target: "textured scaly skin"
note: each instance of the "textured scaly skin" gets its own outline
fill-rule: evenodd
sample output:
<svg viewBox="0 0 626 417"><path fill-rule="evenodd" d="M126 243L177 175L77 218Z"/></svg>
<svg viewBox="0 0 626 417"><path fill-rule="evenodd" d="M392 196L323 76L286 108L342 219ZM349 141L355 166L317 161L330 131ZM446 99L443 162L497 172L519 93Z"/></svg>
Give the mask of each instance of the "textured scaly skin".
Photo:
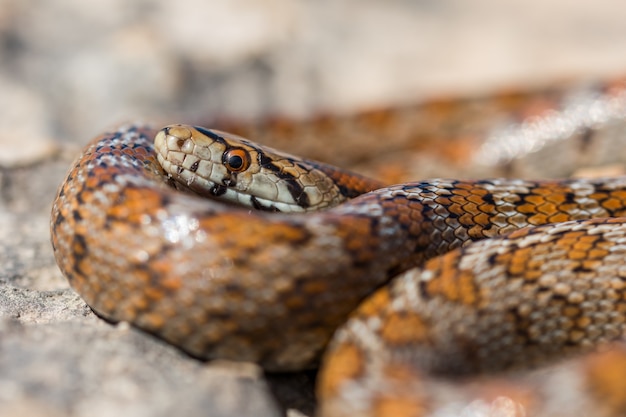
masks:
<svg viewBox="0 0 626 417"><path fill-rule="evenodd" d="M199 357L253 360L272 370L294 370L314 365L333 331L369 292L399 272L474 240L496 236L527 226L551 222L625 215L626 179L550 181L493 180L473 181L438 180L388 187L324 212L290 216L252 212L230 208L175 191L168 187L152 150L153 129L130 125L101 135L90 145L71 168L53 205L51 227L56 260L72 285L97 312L113 320L127 320ZM368 312L387 314L386 332L378 332L382 343L391 347L408 337L418 346L426 340L435 340L456 322L451 317L458 307L474 307L475 298L489 304L490 297L476 297L482 290L471 274L460 281L471 285L458 287L448 270L427 264L435 277L425 281L436 283L421 294L437 298L451 313L442 321L405 332L396 310L386 313L393 289L381 290L355 314L357 320ZM356 349L339 363L330 356L320 390L326 397L322 411L342 416L341 391L347 375L358 379L365 371L363 357L371 354L369 342L346 342ZM623 355L617 346L608 366L606 357L586 357L579 365L591 389L611 407L605 415L617 415L624 410L623 392L602 369L619 369ZM427 415L435 408L433 399L412 396L371 393L370 415ZM453 357L453 369L420 367L417 381L433 381L424 372L472 371L463 352ZM535 349L531 339L520 339L518 348L539 362L554 359L554 351ZM558 278L540 288L544 297L563 297L569 293ZM617 287L591 296L606 307L619 291ZM454 251L444 265L472 262L475 257ZM612 324L602 340L621 337L622 327L600 319L599 325ZM571 252L586 256L598 248L593 245L565 246ZM506 325L511 316L494 314L493 330ZM407 364L400 365L408 372L381 373L401 379L415 373ZM515 244L509 257L524 264L538 261L515 254ZM587 346L574 337L567 350L585 350ZM557 340L571 329L557 321ZM340 336L332 350L339 353L348 336ZM526 308L539 308L535 315L544 316L542 305L530 302ZM503 365L528 365L524 359L518 362L504 358ZM612 317L621 317L620 305L613 302ZM518 325L529 335L534 333L522 319ZM503 288L516 296L517 290L505 281ZM572 299L584 310L585 296ZM425 313L409 312L409 322ZM472 337L480 335L478 329L466 328ZM581 320L582 331L595 332ZM465 313L456 326L464 327ZM401 278L403 282L423 278ZM484 252L467 246L467 251ZM422 276L416 271L406 276Z"/></svg>
<svg viewBox="0 0 626 417"><path fill-rule="evenodd" d="M320 416L427 416L448 408L447 415L463 415L476 401L505 403L498 408L510 410L508 416L623 415L626 410L625 382L626 368L626 345L617 345L608 353L583 357L539 375L518 370L547 364L622 338L626 330L626 218L610 218L552 224L519 230L506 236L476 242L428 261L423 268L406 272L364 302L335 336L326 356L318 387L322 401ZM467 379L469 375L490 374L512 369L518 372L490 379Z"/></svg>

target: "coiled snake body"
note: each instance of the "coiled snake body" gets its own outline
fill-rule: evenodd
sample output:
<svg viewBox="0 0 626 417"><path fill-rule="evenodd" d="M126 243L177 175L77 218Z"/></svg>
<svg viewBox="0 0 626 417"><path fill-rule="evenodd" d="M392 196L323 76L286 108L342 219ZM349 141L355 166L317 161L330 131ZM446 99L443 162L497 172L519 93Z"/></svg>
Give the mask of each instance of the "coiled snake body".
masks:
<svg viewBox="0 0 626 417"><path fill-rule="evenodd" d="M479 385L472 378L459 393L459 382L444 382L452 375L471 375L550 364L563 356L585 352L622 338L625 332L626 290L626 177L553 181L502 180L432 180L381 188L379 182L345 174L331 167L280 156L282 168L261 149L220 132L181 126L168 127L156 136L183 165L170 170L182 175L183 187L201 185L211 195L230 195L231 188L259 186L258 180L244 175L251 165L271 170L284 185L265 184L262 197L233 197L267 211L283 210L288 203L267 203L275 198L291 199L299 211L330 198L329 206L366 191L376 190L328 209L302 214L271 213L226 205L174 189L158 161L152 142L156 132L147 126L129 125L104 133L88 146L70 170L54 202L51 221L52 241L57 262L73 287L97 313L116 321L128 321L198 357L255 361L269 370L296 370L315 366L335 330L351 317L332 340L320 378L321 416L391 416L462 415L479 401L493 401L512 415L574 415L588 406L597 416L626 414L625 384L610 372L626 370L626 355L619 344L603 355L586 355L573 364L584 377L570 381L573 392L592 391L593 400L549 395L555 384L568 393L563 381L523 374L520 380L494 376ZM330 175L335 185L305 194L300 175ZM228 169L207 167L194 156L183 156L189 149L225 165ZM395 276L393 283L365 296ZM198 138L209 143L206 149L193 141Z"/></svg>

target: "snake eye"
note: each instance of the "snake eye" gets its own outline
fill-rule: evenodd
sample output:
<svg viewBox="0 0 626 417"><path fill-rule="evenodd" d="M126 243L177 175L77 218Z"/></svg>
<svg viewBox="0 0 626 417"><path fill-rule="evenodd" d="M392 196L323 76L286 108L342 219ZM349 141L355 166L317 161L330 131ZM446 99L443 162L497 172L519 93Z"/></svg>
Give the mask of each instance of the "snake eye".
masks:
<svg viewBox="0 0 626 417"><path fill-rule="evenodd" d="M234 148L229 150L223 154L222 160L226 168L231 171L236 172L241 172L245 170L249 167L250 163L250 158L247 152L243 149L238 148Z"/></svg>

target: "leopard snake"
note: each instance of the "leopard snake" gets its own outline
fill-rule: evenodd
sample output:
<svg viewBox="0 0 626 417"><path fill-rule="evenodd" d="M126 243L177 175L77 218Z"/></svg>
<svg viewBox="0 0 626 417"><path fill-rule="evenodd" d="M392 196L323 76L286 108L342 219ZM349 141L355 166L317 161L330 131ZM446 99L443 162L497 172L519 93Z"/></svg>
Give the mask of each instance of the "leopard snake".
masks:
<svg viewBox="0 0 626 417"><path fill-rule="evenodd" d="M256 362L269 371L290 371L315 367L325 351L318 382L319 416L626 416L626 347L620 342L626 331L626 177L530 181L522 179L455 180L436 179L391 186L326 165L267 150L234 135L215 130L178 125L159 130L136 122L103 133L87 146L69 170L53 204L51 220L52 242L57 263L72 286L97 313L113 321L126 321L202 359L218 358ZM241 207L197 196L198 192L253 206ZM277 213L292 209L307 213Z"/></svg>

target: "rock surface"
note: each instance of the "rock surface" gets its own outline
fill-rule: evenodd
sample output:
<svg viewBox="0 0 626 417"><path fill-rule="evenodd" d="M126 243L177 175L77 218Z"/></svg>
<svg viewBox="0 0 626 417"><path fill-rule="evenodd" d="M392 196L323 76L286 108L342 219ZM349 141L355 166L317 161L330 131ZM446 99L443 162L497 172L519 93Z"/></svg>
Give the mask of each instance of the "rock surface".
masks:
<svg viewBox="0 0 626 417"><path fill-rule="evenodd" d="M311 374L268 376L252 364L201 363L124 324L113 325L97 318L67 284L56 267L51 252L48 227L50 204L63 174L84 143L103 128L129 119L144 118L160 123L193 122L217 115L252 117L275 113L303 116L319 110L345 112L381 104L407 102L431 96L478 92L515 84L535 85L566 78L623 74L626 68L625 7L607 0L578 5L563 1L544 2L479 0L471 3L459 1L303 1L272 0L198 1L38 1L0 0L0 175L0 416L162 416L171 415L249 416L312 415L314 407Z"/></svg>

